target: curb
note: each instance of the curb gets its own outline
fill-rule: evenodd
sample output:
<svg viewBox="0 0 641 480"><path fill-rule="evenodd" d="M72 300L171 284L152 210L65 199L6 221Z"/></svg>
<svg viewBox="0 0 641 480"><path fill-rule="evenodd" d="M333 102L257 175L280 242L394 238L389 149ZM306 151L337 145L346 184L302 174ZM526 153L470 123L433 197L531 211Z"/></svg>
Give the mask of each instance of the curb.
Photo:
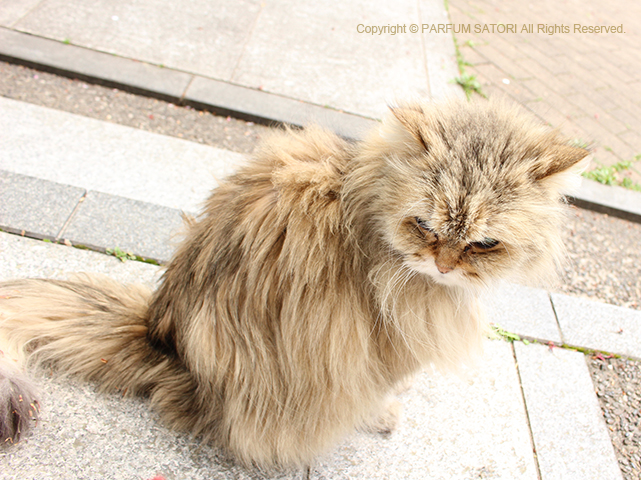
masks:
<svg viewBox="0 0 641 480"><path fill-rule="evenodd" d="M589 179L583 178L579 192L569 199L570 203L578 207L613 216L637 223L641 223L641 193L618 186L608 186Z"/></svg>
<svg viewBox="0 0 641 480"><path fill-rule="evenodd" d="M330 129L348 140L358 140L377 124L377 120L320 106L274 94L110 54L0 27L0 60L42 70L52 73L167 101L209 111L216 114L267 125L288 125L299 127L314 123ZM575 206L606 214L641 224L641 193L614 186L606 186L584 178L579 192L568 199Z"/></svg>

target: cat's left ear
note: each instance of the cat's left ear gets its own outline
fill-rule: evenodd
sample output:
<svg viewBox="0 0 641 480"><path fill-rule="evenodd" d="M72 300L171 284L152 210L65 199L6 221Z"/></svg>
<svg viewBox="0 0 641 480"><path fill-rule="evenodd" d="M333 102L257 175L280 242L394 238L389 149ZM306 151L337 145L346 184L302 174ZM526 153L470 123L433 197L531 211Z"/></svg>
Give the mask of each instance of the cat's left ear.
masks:
<svg viewBox="0 0 641 480"><path fill-rule="evenodd" d="M532 173L536 180L549 186L555 189L559 192L569 194L574 193L580 185L580 178L579 174L587 168L590 160L590 152L582 148L558 144L551 147L546 154L533 168Z"/></svg>
<svg viewBox="0 0 641 480"><path fill-rule="evenodd" d="M538 164L534 166L533 172L534 176L537 180L541 180L556 174L570 170L581 170L583 160L586 160L590 153L587 149L565 145L554 145L545 153L547 153Z"/></svg>

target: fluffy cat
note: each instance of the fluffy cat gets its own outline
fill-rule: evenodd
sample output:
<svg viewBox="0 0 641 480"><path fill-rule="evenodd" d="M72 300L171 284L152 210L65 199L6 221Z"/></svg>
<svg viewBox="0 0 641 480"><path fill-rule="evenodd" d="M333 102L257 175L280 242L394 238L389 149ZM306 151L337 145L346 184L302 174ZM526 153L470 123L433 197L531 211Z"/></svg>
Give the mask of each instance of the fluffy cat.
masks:
<svg viewBox="0 0 641 480"><path fill-rule="evenodd" d="M18 280L0 284L0 348L6 353L0 368L0 435L14 440L37 412L35 397L18 365L45 363L98 384L103 389L147 396L168 425L201 436L235 455L241 462L262 465L303 465L357 427L393 428L387 399L397 383L425 365L455 366L479 349L483 331L477 297L498 278L542 278L553 272L563 250L558 231L566 207L561 192L574 181L574 171L589 152L567 145L558 134L511 107L492 103L451 102L446 104L414 104L392 108L392 115L361 143L351 144L320 128L277 133L266 140L251 162L213 191L200 217L187 223L187 234L167 268L156 292L95 277L79 277L74 280Z"/></svg>

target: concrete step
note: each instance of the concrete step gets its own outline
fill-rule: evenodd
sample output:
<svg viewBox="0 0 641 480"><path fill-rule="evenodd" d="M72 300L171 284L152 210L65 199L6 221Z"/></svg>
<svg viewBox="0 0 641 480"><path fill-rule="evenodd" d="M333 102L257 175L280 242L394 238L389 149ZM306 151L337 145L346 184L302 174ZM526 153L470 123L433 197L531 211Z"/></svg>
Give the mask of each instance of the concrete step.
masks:
<svg viewBox="0 0 641 480"><path fill-rule="evenodd" d="M17 233L24 233L39 238L60 239L97 249L118 247L144 257L163 262L168 260L174 247L173 238L182 226L181 211L196 213L211 190L217 186L217 179L227 176L244 161L244 155L215 148L0 97L0 153L0 186L0 200L4 208L0 209L0 228Z"/></svg>
<svg viewBox="0 0 641 480"><path fill-rule="evenodd" d="M10 99L0 97L0 169L72 186L186 211L197 211L211 189L217 186L217 178L225 177L244 161L244 157L240 154L175 138L144 131Z"/></svg>

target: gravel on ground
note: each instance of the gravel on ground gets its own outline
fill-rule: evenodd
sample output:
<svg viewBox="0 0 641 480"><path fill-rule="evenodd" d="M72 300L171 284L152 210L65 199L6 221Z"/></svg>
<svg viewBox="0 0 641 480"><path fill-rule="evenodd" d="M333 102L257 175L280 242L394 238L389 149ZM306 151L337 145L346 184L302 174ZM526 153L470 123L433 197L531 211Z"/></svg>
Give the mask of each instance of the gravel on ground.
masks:
<svg viewBox="0 0 641 480"><path fill-rule="evenodd" d="M0 61L0 95L10 98L166 135L172 136L241 153L251 153L268 127L172 104L167 102L50 74ZM634 309L641 309L641 225L605 215L572 207L564 233L568 254L568 261L562 272L555 290L569 294ZM625 480L641 480L641 362L633 359L609 358L598 354L585 356L623 475Z"/></svg>
<svg viewBox="0 0 641 480"><path fill-rule="evenodd" d="M567 250L567 262L560 276L560 283L556 289L561 292L624 307L641 310L641 224L631 222L607 215L572 207L571 213L565 226L564 239Z"/></svg>
<svg viewBox="0 0 641 480"><path fill-rule="evenodd" d="M588 366L591 373L597 394L623 476L627 480L638 480L641 476L641 425L640 421L641 399L641 369L638 362L625 359L607 358L602 355L594 355L588 361Z"/></svg>

